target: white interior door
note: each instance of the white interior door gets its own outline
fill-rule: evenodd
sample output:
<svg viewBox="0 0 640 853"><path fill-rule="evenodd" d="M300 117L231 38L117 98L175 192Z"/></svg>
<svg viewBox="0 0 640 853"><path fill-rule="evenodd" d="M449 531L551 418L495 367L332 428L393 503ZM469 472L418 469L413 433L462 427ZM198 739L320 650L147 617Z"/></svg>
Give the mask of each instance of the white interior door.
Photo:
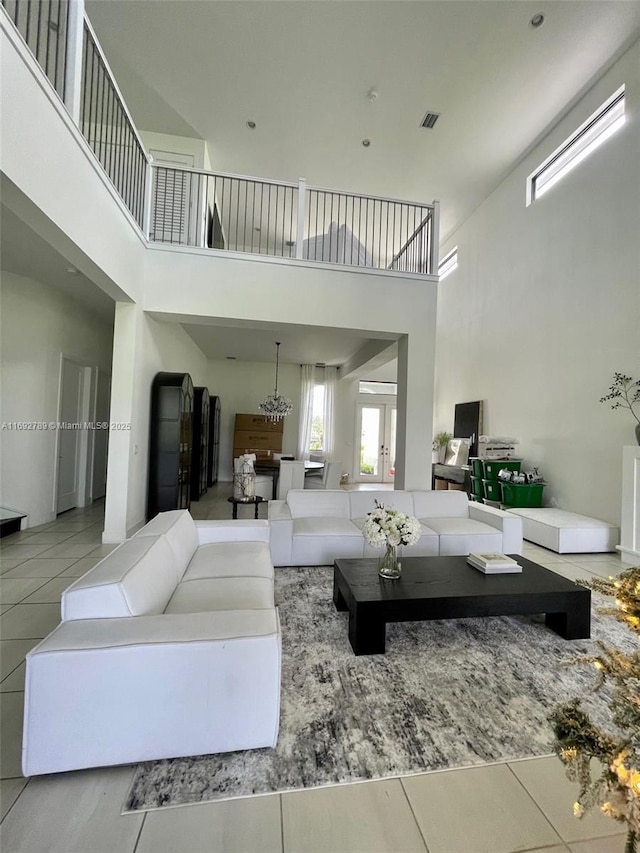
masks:
<svg viewBox="0 0 640 853"><path fill-rule="evenodd" d="M80 430L71 428L58 428L58 475L56 512L61 513L78 506L80 460ZM84 372L84 367L65 358L62 362L59 421L65 424L80 424L82 415Z"/></svg>
<svg viewBox="0 0 640 853"><path fill-rule="evenodd" d="M396 405L388 403L367 403L358 403L357 457L355 463L357 474L357 481L362 482L393 483L395 474L396 416Z"/></svg>

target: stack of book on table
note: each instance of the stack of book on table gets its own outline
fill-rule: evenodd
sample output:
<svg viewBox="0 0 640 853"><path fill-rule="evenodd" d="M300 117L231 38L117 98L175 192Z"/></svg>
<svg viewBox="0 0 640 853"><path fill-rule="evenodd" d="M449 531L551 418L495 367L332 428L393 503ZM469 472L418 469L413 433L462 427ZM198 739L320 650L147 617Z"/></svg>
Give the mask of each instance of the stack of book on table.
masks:
<svg viewBox="0 0 640 853"><path fill-rule="evenodd" d="M522 567L518 564L516 560L502 553L470 553L467 558L467 562L472 566L485 574L516 573L522 572Z"/></svg>

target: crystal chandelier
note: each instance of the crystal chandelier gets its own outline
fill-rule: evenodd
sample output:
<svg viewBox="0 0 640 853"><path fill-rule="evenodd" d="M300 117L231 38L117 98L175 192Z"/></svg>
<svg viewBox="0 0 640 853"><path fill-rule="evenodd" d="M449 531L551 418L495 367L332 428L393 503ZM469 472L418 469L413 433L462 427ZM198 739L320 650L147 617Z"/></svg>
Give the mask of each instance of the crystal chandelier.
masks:
<svg viewBox="0 0 640 853"><path fill-rule="evenodd" d="M280 342L276 342L276 354L275 385L274 394L269 396L259 404L258 408L262 414L269 418L272 422L276 422L287 415L292 411L293 406L290 400L283 396L278 394L278 382L279 352Z"/></svg>

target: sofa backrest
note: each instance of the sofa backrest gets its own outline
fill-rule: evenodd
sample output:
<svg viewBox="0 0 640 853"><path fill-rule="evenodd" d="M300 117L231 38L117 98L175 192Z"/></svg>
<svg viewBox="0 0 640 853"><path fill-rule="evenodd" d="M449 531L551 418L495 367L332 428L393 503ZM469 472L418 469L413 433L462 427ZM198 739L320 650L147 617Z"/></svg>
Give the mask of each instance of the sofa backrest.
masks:
<svg viewBox="0 0 640 853"><path fill-rule="evenodd" d="M376 501L388 508L394 508L408 515L414 515L413 499L410 492L399 490L379 490L365 491L353 490L348 493L350 505L350 518L363 518L375 508Z"/></svg>
<svg viewBox="0 0 640 853"><path fill-rule="evenodd" d="M174 591L177 584L172 550L165 536L145 537L127 539L92 569L72 584L62 595L62 621L83 619L127 617L162 613Z"/></svg>
<svg viewBox="0 0 640 853"><path fill-rule="evenodd" d="M412 491L414 510L413 515L419 519L432 518L459 517L469 517L468 507L469 503L466 492L454 490L449 491L439 490Z"/></svg>
<svg viewBox="0 0 640 853"><path fill-rule="evenodd" d="M297 490L289 490L286 498L292 518L329 517L349 518L349 497L347 492L343 490Z"/></svg>
<svg viewBox="0 0 640 853"><path fill-rule="evenodd" d="M176 584L181 580L193 555L198 547L198 535L196 526L193 519L187 510L174 510L159 513L135 534L133 538L164 535L173 552L176 575Z"/></svg>

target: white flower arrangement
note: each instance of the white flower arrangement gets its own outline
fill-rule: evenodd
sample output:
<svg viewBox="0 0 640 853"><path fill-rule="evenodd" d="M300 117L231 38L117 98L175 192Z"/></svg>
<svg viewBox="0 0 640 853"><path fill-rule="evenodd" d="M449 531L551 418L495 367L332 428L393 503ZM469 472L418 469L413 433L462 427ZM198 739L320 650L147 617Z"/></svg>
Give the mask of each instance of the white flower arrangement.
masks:
<svg viewBox="0 0 640 853"><path fill-rule="evenodd" d="M367 514L366 520L363 526L363 534L367 542L373 546L380 546L387 545L396 546L401 545L406 546L415 544L420 537L421 525L415 517L409 516L394 508L387 508L376 501L375 509Z"/></svg>

